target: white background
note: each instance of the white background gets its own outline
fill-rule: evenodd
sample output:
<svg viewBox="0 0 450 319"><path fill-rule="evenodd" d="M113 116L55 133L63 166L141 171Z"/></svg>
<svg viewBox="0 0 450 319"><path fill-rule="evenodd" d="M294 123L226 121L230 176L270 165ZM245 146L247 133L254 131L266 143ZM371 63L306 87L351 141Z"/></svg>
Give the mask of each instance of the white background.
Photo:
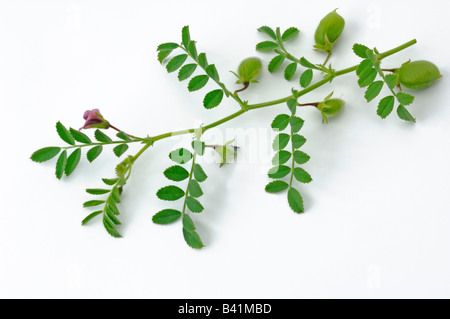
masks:
<svg viewBox="0 0 450 319"><path fill-rule="evenodd" d="M0 1L0 104L1 108L0 277L0 298L351 298L450 297L450 145L450 122L448 78L448 4L443 1L156 1ZM353 74L343 77L305 97L303 102L319 101L332 91L347 101L345 112L327 125L322 125L320 115L312 108L300 112L306 122L302 133L309 139L304 149L313 158L305 167L315 179L310 185L298 185L305 199L306 215L297 215L289 209L285 195L271 195L264 193L271 156L272 138L269 127L274 116L288 109L283 105L252 112L207 133L207 142L222 143L234 137L241 148L241 162L219 169L216 163L204 163L209 179L203 184L205 212L193 217L206 247L198 252L185 246L180 223L161 227L150 222L153 214L172 205L156 199L156 190L168 184L161 172L172 164L167 156L172 149L189 144L189 137L162 141L145 153L137 163L123 197L120 231L124 239L112 239L104 230L100 219L83 228L80 222L90 212L81 205L90 198L83 189L101 186L101 177L112 177L117 160L109 149L91 165L84 159L71 177L58 181L54 176L54 161L39 165L28 160L32 152L42 147L61 144L54 127L57 120L74 129L83 126L83 111L97 107L111 123L134 135L145 136L211 123L239 109L232 99L209 111L201 107L205 90L190 94L174 74L168 74L155 58L158 43L180 41L181 28L188 24L199 51L206 51L210 63L216 64L222 79L232 89L236 88L231 72L245 57L257 55L267 63L274 55L254 52L255 43L267 39L255 30L263 25L300 28L301 36L286 47L296 55L321 63L325 56L312 50L314 31L321 17L337 7L346 20L346 29L331 61L337 70L358 63L350 48L357 42L385 51L416 38L419 44L386 60L384 67L396 67L409 59L429 59L439 66L444 77L431 88L416 94L416 101L410 109L417 119L415 126L399 120L395 113L383 121L376 114L376 101L367 104ZM280 72L270 76L266 70L259 84L242 94L251 104L286 97L298 81L286 82ZM208 154L203 161L211 161L215 154Z"/></svg>

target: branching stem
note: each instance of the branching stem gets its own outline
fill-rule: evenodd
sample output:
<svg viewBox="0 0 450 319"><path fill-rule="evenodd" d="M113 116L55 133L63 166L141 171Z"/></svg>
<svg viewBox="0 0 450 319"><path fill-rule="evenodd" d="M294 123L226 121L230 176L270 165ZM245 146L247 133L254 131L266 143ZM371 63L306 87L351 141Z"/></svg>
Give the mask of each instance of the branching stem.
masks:
<svg viewBox="0 0 450 319"><path fill-rule="evenodd" d="M243 102L239 100L236 101L241 105L242 109L224 118L205 126L202 128L203 132L232 120L240 116L249 111L281 104L285 103L291 99L296 99L332 81L334 78L351 73L357 70L358 65L357 65L338 71L331 74L327 74L322 80L300 91L295 95L291 95L283 98L263 103L244 106ZM189 129L185 130L170 132L152 137L142 151L143 152L155 142L169 137L182 135L195 133L196 129ZM412 40L402 45L378 55L380 60L395 54L417 43L417 40ZM236 97L235 95L231 95L232 97Z"/></svg>

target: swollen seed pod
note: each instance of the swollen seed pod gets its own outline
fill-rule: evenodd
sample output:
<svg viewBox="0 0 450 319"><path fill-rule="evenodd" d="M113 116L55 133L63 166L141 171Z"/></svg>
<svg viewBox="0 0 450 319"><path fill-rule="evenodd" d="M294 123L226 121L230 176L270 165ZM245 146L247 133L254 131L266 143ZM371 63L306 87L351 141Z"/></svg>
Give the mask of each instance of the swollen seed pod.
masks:
<svg viewBox="0 0 450 319"><path fill-rule="evenodd" d="M339 39L342 33L345 26L345 20L338 14L336 9L323 18L320 22L315 34L315 39L316 45L314 46L318 51L331 52L334 46Z"/></svg>
<svg viewBox="0 0 450 319"><path fill-rule="evenodd" d="M241 62L238 69L238 76L240 83L245 84L253 83L257 82L257 79L260 74L262 67L262 63L260 59L256 57L250 57L252 58L248 58Z"/></svg>
<svg viewBox="0 0 450 319"><path fill-rule="evenodd" d="M432 85L434 81L442 77L438 68L432 63L428 61L416 61L412 62L408 62L402 65L401 69L398 69L396 73L398 74L400 84L409 89L414 90L419 90L424 89Z"/></svg>
<svg viewBox="0 0 450 319"><path fill-rule="evenodd" d="M328 122L328 117L335 117L340 114L346 102L341 99L326 99L325 101L318 104L317 108L321 111L323 118L324 121Z"/></svg>

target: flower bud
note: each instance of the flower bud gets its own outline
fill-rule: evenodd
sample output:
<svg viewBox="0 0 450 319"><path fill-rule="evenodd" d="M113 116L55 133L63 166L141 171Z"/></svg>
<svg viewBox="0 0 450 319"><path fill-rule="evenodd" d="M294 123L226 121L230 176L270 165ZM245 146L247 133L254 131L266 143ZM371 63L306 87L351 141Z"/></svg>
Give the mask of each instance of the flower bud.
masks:
<svg viewBox="0 0 450 319"><path fill-rule="evenodd" d="M328 123L328 117L334 117L338 115L342 110L346 102L340 99L326 99L325 101L318 104L317 108L321 111L323 118L324 121Z"/></svg>
<svg viewBox="0 0 450 319"><path fill-rule="evenodd" d="M255 57L250 57L252 58L248 58L241 62L238 69L238 73L237 75L239 79L238 84L244 84L253 83L257 82L257 79L260 74L262 67L262 63L260 59Z"/></svg>
<svg viewBox="0 0 450 319"><path fill-rule="evenodd" d="M323 18L319 24L315 34L315 39L316 45L314 46L318 51L331 52L334 46L339 39L341 35L345 25L345 20L338 14L336 9Z"/></svg>
<svg viewBox="0 0 450 319"><path fill-rule="evenodd" d="M396 71L398 75L400 84L409 89L413 90L417 90L424 89L432 85L434 81L442 77L439 70L433 63L426 61L415 61L403 64L401 68Z"/></svg>
<svg viewBox="0 0 450 319"><path fill-rule="evenodd" d="M85 112L83 117L86 121L84 125L80 130L83 129L96 128L107 129L110 127L110 123L104 119L99 110L97 109L92 109L94 110L89 110Z"/></svg>

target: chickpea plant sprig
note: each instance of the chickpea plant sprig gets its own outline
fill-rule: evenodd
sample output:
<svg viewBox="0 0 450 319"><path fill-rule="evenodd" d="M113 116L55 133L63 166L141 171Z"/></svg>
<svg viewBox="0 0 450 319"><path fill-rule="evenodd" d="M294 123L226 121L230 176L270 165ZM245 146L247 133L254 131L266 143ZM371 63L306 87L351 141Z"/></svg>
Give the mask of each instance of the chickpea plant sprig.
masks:
<svg viewBox="0 0 450 319"><path fill-rule="evenodd" d="M321 20L315 32L315 50L327 53L325 63L313 63L303 56L299 58L289 52L290 41L300 34L300 30L294 27L284 30L263 26L257 30L270 38L256 45L256 50L275 54L268 64L268 71L273 74L284 65L284 77L288 82L295 79L297 83L287 96L266 102L253 104L241 99L241 92L254 86L264 68L262 59L253 56L242 61L235 72L231 71L237 78L237 87L231 90L222 82L216 66L208 61L206 53L198 51L196 41L192 40L188 25L182 28L180 43L174 42L163 43L157 47L157 58L170 74L176 72L179 82L187 81L188 92L198 91L204 88L208 82L215 82L216 88L206 93L202 101L203 107L210 110L219 106L224 98L231 99L239 106L239 110L209 124L199 127L144 137L137 137L118 129L106 120L97 108L84 113L85 124L79 130L67 128L60 121L56 125L57 134L68 145L46 147L34 152L30 158L35 162L45 162L57 157L55 172L57 178L69 177L75 170L82 158L83 150L88 149L85 155L89 162L96 160L106 148L111 146L114 154L119 158L129 152L129 144L142 144L141 149L134 155L128 155L115 167L115 177L102 179L102 187L87 188L85 192L95 197L82 205L86 208L94 209L81 223L85 225L101 217L104 228L113 237L120 238L119 208L123 203L122 195L131 176L134 163L154 144L174 136L192 135L192 144L170 152L167 161L173 162L163 173L170 185L160 187L155 195L170 206L153 214L152 221L159 225L171 224L181 220L182 235L186 243L195 250L205 246L195 225L195 216L213 207L204 199L200 200L205 194L201 185L208 177L203 166L197 160L202 156L208 156L204 149L213 149L220 156L220 167L234 159L239 149L232 140L220 145L206 145L202 138L204 133L251 111L283 104L288 107L271 121L271 127L277 134L272 145L274 155L265 190L269 194L285 193L290 207L295 213L301 214L305 212L305 205L301 193L301 185L311 183L314 178L301 166L311 160L310 156L301 150L308 140L300 133L305 121L299 116L302 108L312 106L320 112L324 123L341 114L345 104L344 100L333 97L328 88L322 100L317 102L304 102L303 97L309 93L331 83L335 78L356 72L359 87L366 89L364 96L368 103L377 98L385 87L388 95L378 101L377 114L383 119L390 115L397 104L397 114L400 119L409 122L417 121L406 108L416 100L410 91L426 89L442 76L437 66L426 60L408 61L396 68L386 69L381 66L384 59L417 43L415 39L383 53L361 44L355 44L352 49L356 56L362 59L358 64L337 71L328 63L345 27L345 20L334 10ZM101 130L115 130L117 139L113 139ZM95 129L93 139L80 130Z"/></svg>

